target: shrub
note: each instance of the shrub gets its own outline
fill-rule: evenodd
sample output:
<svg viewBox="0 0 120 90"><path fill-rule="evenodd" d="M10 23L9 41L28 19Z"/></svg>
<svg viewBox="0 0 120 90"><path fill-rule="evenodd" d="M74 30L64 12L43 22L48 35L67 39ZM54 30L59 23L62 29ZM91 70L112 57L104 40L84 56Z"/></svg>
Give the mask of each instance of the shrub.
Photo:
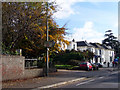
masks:
<svg viewBox="0 0 120 90"><path fill-rule="evenodd" d="M71 65L56 65L54 66L58 69L67 69L73 66Z"/></svg>
<svg viewBox="0 0 120 90"><path fill-rule="evenodd" d="M89 51L84 51L84 52L72 50L71 51L69 50L65 50L67 51L63 51L56 54L52 54L54 55L50 57L53 58L53 62L55 62L57 64L64 64L77 65L79 60L80 61L90 60L88 59L92 58L92 55L88 55L92 53L89 53ZM77 60L77 61L73 61L76 60Z"/></svg>

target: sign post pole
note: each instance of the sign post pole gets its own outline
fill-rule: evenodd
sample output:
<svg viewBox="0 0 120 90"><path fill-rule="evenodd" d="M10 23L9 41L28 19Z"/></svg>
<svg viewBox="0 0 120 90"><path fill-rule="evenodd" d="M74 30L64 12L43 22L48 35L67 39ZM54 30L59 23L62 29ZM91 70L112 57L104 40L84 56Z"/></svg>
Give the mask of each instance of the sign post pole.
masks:
<svg viewBox="0 0 120 90"><path fill-rule="evenodd" d="M49 60L48 62L49 54L49 48L47 46L47 50L46 61L46 76L48 76L49 68ZM47 36L46 40L47 38L47 43L49 39L48 36L48 3L47 1L47 5L46 10L47 8L46 13L46 26Z"/></svg>

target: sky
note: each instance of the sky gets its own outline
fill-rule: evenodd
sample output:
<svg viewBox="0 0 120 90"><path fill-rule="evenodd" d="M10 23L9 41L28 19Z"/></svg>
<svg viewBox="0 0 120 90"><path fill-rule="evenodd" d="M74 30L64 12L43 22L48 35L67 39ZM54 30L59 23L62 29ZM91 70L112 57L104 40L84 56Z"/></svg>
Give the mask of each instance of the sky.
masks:
<svg viewBox="0 0 120 90"><path fill-rule="evenodd" d="M73 38L76 41L86 40L88 42L97 42L101 43L104 38L105 38L104 35L106 30L112 30L115 36L118 36L118 1L116 0L109 0L105 2L103 1L105 0L95 0L97 1L89 0L56 0L57 6L58 4L58 9L59 11L54 14L54 17L58 25L61 27L65 24L67 23L66 28L68 29L67 32L69 33L66 37L67 40L71 41Z"/></svg>

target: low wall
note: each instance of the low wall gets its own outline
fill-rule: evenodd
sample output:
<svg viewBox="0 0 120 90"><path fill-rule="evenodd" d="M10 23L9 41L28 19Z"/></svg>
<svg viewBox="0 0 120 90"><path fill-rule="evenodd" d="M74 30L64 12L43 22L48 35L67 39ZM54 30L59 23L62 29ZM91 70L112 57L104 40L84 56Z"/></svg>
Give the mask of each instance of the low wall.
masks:
<svg viewBox="0 0 120 90"><path fill-rule="evenodd" d="M12 56L2 55L2 59L1 57L2 61L2 79L3 81L6 80L20 79L23 75L24 73L24 59L26 59L22 56L13 56L15 55Z"/></svg>
<svg viewBox="0 0 120 90"><path fill-rule="evenodd" d="M42 68L40 69L26 69L24 70L24 74L22 78L30 78L34 77L43 76L43 69Z"/></svg>
<svg viewBox="0 0 120 90"><path fill-rule="evenodd" d="M43 76L43 69L42 68L40 69L25 69L25 65L23 64L25 64L24 59L25 61L25 57L21 56L17 56L15 55L11 56L3 55L1 56L2 58L1 57L2 61L2 70L1 68L2 72L2 81L11 80L21 79L30 78L34 77Z"/></svg>

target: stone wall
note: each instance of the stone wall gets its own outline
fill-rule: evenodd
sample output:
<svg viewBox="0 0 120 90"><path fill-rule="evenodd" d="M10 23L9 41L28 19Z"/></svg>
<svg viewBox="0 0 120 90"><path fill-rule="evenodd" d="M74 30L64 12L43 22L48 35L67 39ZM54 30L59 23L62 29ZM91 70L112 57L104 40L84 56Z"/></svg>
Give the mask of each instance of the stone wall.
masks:
<svg viewBox="0 0 120 90"><path fill-rule="evenodd" d="M13 56L10 56L2 55L2 59L1 57L2 61L2 80L8 80L19 79L23 76L24 72L24 59L26 59L22 56L15 56L17 55Z"/></svg>
<svg viewBox="0 0 120 90"><path fill-rule="evenodd" d="M25 68L24 73L22 78L31 78L36 77L43 76L43 69L41 68L42 69L37 68L39 69L35 68L37 69L26 69Z"/></svg>
<svg viewBox="0 0 120 90"><path fill-rule="evenodd" d="M2 58L2 70L1 68L2 72L2 81L10 80L23 79L36 77L41 76L43 76L43 69L42 68L38 69L25 69L25 65L23 64L25 64L24 59L25 61L25 57L21 56L13 55L15 56L10 56L2 55L1 58L2 56L1 60Z"/></svg>

